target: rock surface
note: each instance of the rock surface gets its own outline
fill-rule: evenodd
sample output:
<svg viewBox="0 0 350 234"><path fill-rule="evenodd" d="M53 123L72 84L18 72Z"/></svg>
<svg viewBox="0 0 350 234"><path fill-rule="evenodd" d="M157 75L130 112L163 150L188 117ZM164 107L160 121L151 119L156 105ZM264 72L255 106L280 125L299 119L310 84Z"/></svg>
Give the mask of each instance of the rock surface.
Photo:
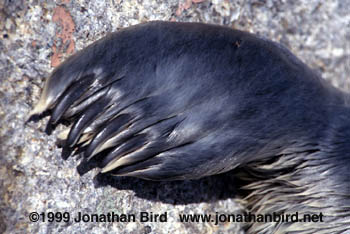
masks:
<svg viewBox="0 0 350 234"><path fill-rule="evenodd" d="M230 173L194 181L164 182L152 182L129 178L118 178L96 177L97 170L80 177L75 169L79 159L74 158L64 161L60 158L60 150L55 145L57 131L51 136L44 135L44 127L47 119L24 126L24 122L34 103L38 100L44 80L55 67L68 56L110 32L131 25L152 20L193 21L221 24L255 33L282 43L312 68L341 89L350 91L350 0L275 1L271 0L135 0L125 1L121 0L99 1L77 0L15 0L0 0L0 179L0 233L142 233L242 233L242 223L227 222L218 224L201 222L180 223L178 214L193 214L238 213L242 212L240 205L235 199L235 186ZM138 217L135 222L92 222L78 223L71 220L78 212L104 214L111 212L118 214L138 214L142 212L157 214L168 212L168 222L141 222ZM46 221L30 222L29 216L31 212L46 213ZM71 217L69 222L59 222L59 212L69 212ZM57 214L55 222L50 222L49 211Z"/></svg>

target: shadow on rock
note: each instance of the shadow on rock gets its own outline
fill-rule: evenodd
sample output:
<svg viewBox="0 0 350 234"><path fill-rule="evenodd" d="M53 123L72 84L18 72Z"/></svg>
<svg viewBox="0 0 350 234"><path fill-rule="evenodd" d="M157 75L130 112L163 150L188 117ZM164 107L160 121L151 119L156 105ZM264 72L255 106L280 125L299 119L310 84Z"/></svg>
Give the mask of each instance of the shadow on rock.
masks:
<svg viewBox="0 0 350 234"><path fill-rule="evenodd" d="M196 180L172 181L151 181L130 177L118 177L105 174L98 174L94 179L95 187L111 186L119 190L132 190L135 192L135 196L145 199L155 201L159 201L171 204L187 204L205 202L213 202L219 200L224 200L229 198L233 198L237 195L237 190L234 179L233 172L229 172Z"/></svg>

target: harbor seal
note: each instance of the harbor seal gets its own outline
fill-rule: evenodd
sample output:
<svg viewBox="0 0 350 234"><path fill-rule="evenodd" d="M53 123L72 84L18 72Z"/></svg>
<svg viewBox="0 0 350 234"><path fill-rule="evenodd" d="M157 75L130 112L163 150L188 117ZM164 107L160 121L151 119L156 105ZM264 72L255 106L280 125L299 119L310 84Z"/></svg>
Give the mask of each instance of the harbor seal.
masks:
<svg viewBox="0 0 350 234"><path fill-rule="evenodd" d="M237 176L246 183L240 188L246 193L248 211L259 213L275 213L323 214L324 222L282 222L252 223L247 228L247 233L345 233L350 226L350 96L329 84L280 44L261 38L249 33L220 26L197 23L181 23L156 21L129 27L108 35L70 57L52 72L45 84L40 100L30 114L30 121L48 114L50 118L46 130L49 135L58 123L68 124L68 128L59 135L63 159L75 154L82 154L84 159L79 170L81 174L95 166L101 168L101 172L119 176L130 176L153 180L174 180L195 179L237 169Z"/></svg>

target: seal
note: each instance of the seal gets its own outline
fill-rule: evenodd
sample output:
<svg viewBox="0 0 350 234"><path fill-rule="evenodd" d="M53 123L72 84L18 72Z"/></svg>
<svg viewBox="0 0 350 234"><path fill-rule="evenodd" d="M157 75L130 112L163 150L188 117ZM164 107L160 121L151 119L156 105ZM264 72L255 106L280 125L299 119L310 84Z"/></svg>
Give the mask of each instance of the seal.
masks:
<svg viewBox="0 0 350 234"><path fill-rule="evenodd" d="M324 214L324 222L283 222L255 223L248 225L247 233L345 233L350 226L350 96L329 84L280 44L258 37L252 34L220 26L197 23L181 23L156 21L129 27L108 35L70 57L52 72L45 84L40 100L31 113L30 120L38 119L46 114L51 115L46 130L49 135L58 123L68 123L68 128L58 135L63 158L78 154L85 156L79 170L82 175L93 166L101 167L101 172L119 176L130 176L153 180L172 180L195 179L236 169L238 177L245 181L244 189L248 210L257 213L279 213Z"/></svg>

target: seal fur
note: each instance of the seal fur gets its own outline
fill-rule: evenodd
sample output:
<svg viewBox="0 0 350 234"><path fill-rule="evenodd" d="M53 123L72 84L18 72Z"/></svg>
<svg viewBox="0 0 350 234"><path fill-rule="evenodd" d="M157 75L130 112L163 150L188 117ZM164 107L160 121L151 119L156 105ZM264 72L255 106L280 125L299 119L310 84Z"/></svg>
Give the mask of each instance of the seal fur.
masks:
<svg viewBox="0 0 350 234"><path fill-rule="evenodd" d="M349 95L333 87L281 45L248 33L220 26L192 23L160 22L156 21L130 27L111 34L92 44L69 58L52 72L44 87L41 98L31 114L30 121L48 111L51 116L46 129L49 134L59 122L70 123L69 129L60 134L60 144L63 148L62 155L65 159L73 154L84 154L84 159L79 170L82 174L93 165L102 168L101 173L108 173L119 176L131 176L154 180L171 180L194 179L237 169L237 174L246 184L241 188L247 192L246 200L249 211L267 213L276 212L323 213L326 220L322 223L254 223L247 226L248 233L346 233L350 225L350 122Z"/></svg>

